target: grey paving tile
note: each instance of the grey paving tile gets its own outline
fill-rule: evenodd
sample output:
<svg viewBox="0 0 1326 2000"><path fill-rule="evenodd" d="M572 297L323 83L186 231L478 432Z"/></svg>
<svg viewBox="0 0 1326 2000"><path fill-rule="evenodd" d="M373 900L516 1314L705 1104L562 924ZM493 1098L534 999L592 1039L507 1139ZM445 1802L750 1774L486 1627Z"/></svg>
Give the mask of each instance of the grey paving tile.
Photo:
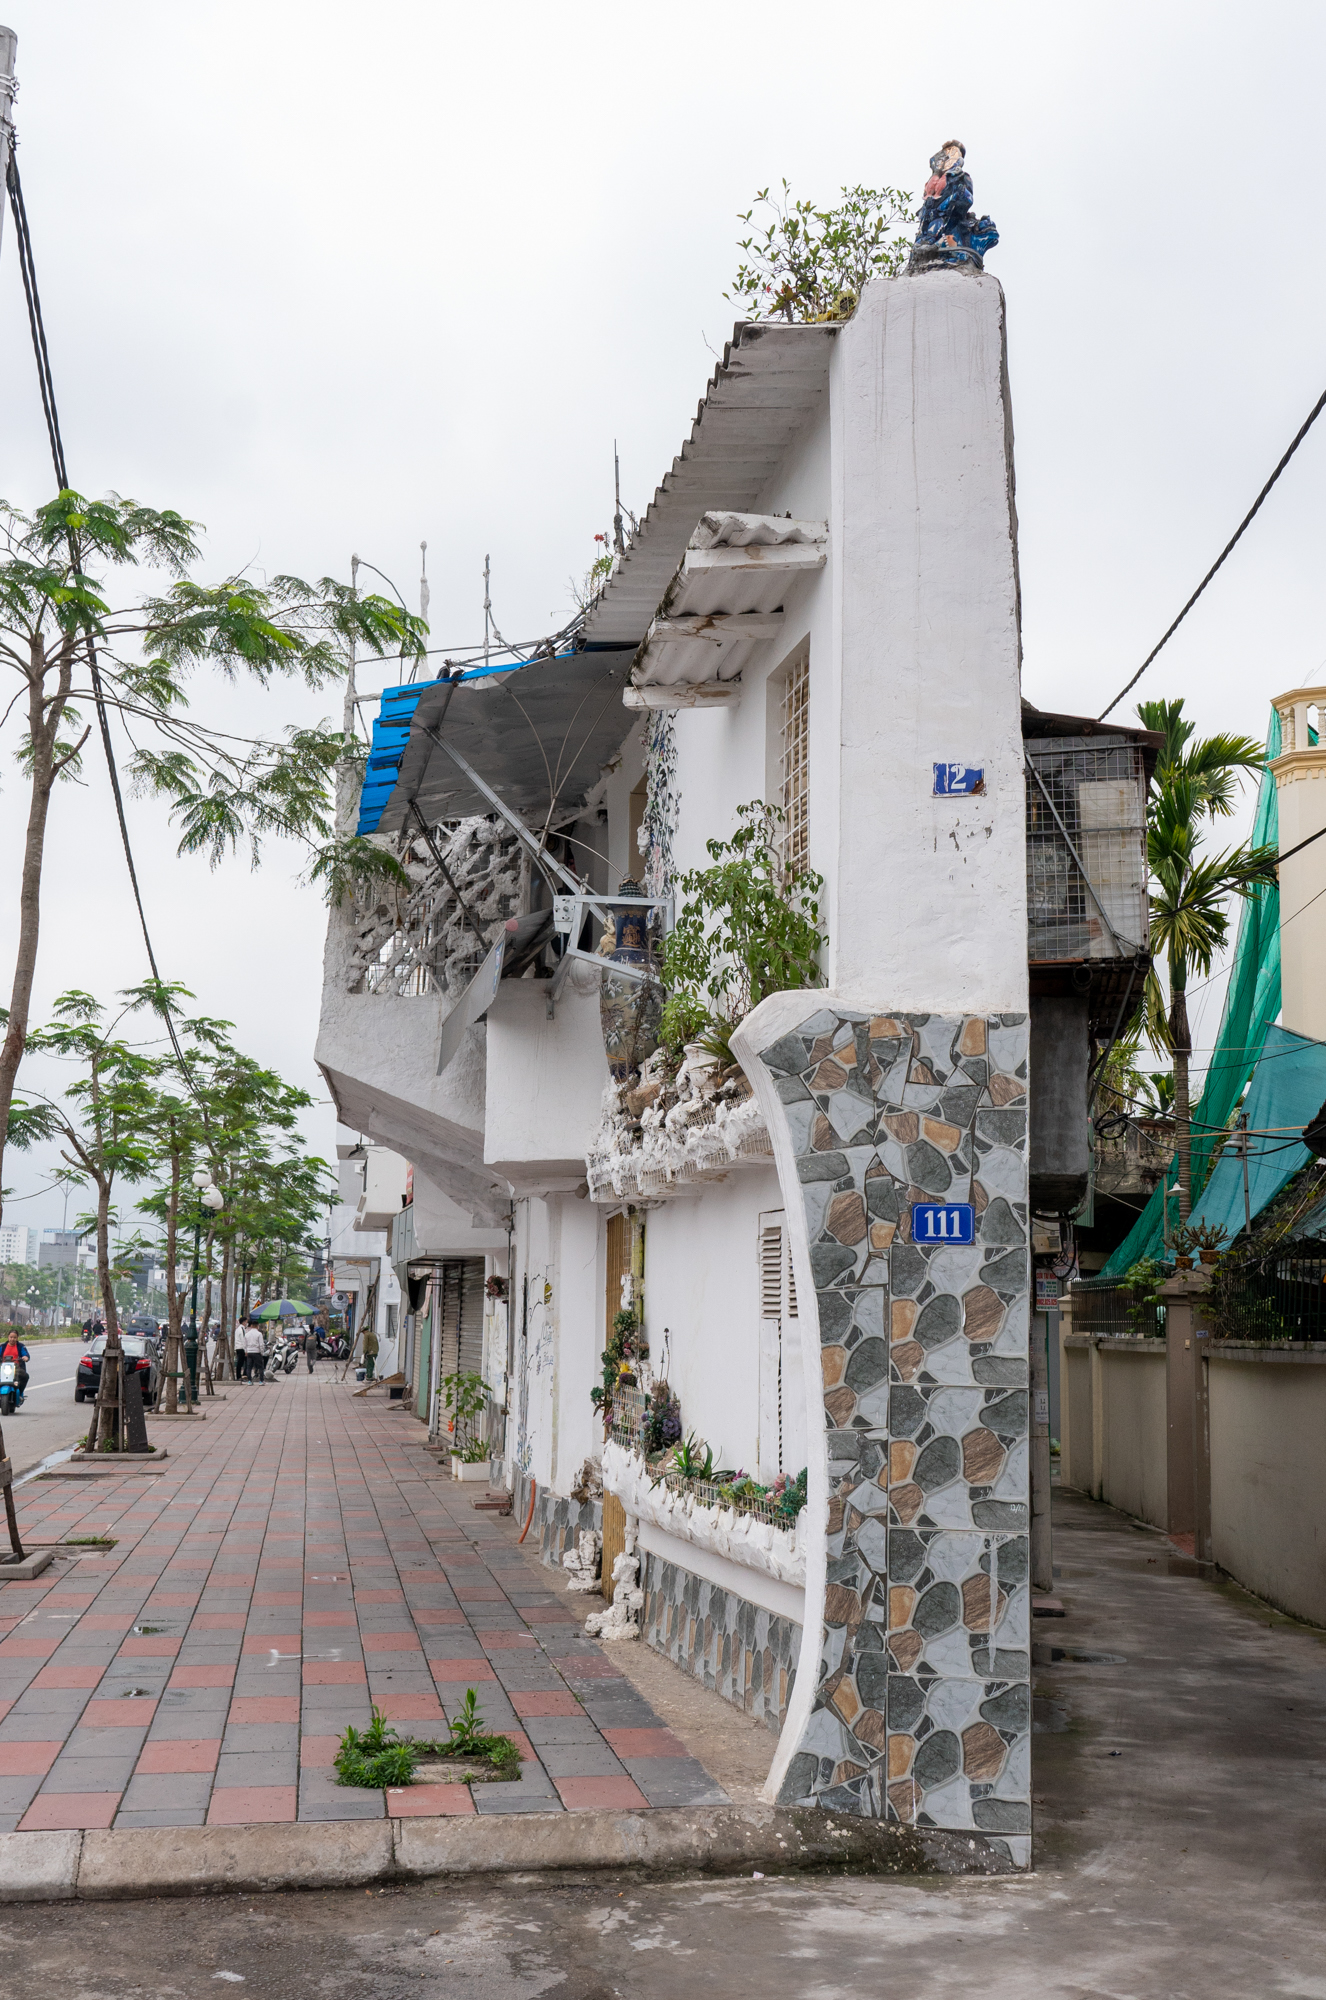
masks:
<svg viewBox="0 0 1326 2000"><path fill-rule="evenodd" d="M146 1721L141 1728L77 1726L65 1740L63 1755L95 1758L131 1755L136 1757L147 1734L148 1725Z"/></svg>
<svg viewBox="0 0 1326 2000"><path fill-rule="evenodd" d="M128 1811L147 1811L173 1814L201 1810L204 1814L209 1800L213 1782L211 1773L154 1773L135 1775L128 1784L121 1806L121 1813Z"/></svg>
<svg viewBox="0 0 1326 2000"><path fill-rule="evenodd" d="M44 1780L43 1789L48 1792L68 1793L121 1791L128 1784L136 1762L136 1753L127 1757L109 1758L72 1758L62 1754L56 1761Z"/></svg>
<svg viewBox="0 0 1326 2000"><path fill-rule="evenodd" d="M115 1828L140 1828L174 1826L203 1826L206 1822L206 1808L188 1809L177 1807L172 1809L119 1811L113 1823Z"/></svg>
<svg viewBox="0 0 1326 2000"><path fill-rule="evenodd" d="M286 1751L260 1754L222 1752L219 1758L215 1778L216 1788L286 1785L296 1783L298 1772L298 1746L293 1746Z"/></svg>
<svg viewBox="0 0 1326 2000"><path fill-rule="evenodd" d="M525 1717L519 1725L536 1748L546 1745L598 1744L603 1742L602 1735L592 1719L587 1716L571 1716Z"/></svg>
<svg viewBox="0 0 1326 2000"><path fill-rule="evenodd" d="M298 1722L280 1724L229 1724L224 1732L223 1749L226 1753L244 1754L285 1754L297 1747L299 1735Z"/></svg>
<svg viewBox="0 0 1326 2000"><path fill-rule="evenodd" d="M629 1757L624 1760L626 1769L652 1806L656 1807L722 1804L731 1802L727 1794L696 1760L687 1757L634 1759Z"/></svg>
<svg viewBox="0 0 1326 2000"><path fill-rule="evenodd" d="M91 1689L74 1690L27 1688L4 1719L3 1729L9 1732L16 1719L44 1717L49 1722L52 1718L65 1717L70 1727L96 1691ZM58 1728L47 1733L61 1734Z"/></svg>
<svg viewBox="0 0 1326 2000"><path fill-rule="evenodd" d="M551 1777L621 1775L624 1771L624 1765L601 1739L592 1743L540 1746L540 1760Z"/></svg>
<svg viewBox="0 0 1326 2000"><path fill-rule="evenodd" d="M479 1814L497 1816L506 1813L559 1813L565 1810L554 1788L549 1784L546 1791L536 1788L525 1788L517 1784L499 1785L474 1786L472 1794Z"/></svg>
<svg viewBox="0 0 1326 2000"><path fill-rule="evenodd" d="M15 1814L15 1824L43 1784L42 1774L25 1775L0 1778L0 1814Z"/></svg>

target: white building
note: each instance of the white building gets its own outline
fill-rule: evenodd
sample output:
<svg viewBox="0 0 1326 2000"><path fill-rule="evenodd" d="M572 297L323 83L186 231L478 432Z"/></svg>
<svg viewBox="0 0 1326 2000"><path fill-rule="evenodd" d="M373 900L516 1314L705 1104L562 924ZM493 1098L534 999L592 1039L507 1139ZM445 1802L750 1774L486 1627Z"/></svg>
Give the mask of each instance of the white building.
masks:
<svg viewBox="0 0 1326 2000"><path fill-rule="evenodd" d="M388 1253L391 1221L405 1194L407 1163L386 1149L346 1135L337 1135L339 1198L330 1213L328 1250L329 1282L333 1294L353 1307L353 1331L358 1351L370 1323L380 1342L375 1374L385 1376L396 1372L400 1290Z"/></svg>
<svg viewBox="0 0 1326 2000"><path fill-rule="evenodd" d="M552 1559L597 1514L589 1495L601 1467L604 1533L638 1537L646 1641L767 1722L775 1738L768 1797L982 1832L1029 1858L1028 1072L1041 1063L1039 1200L1076 1203L1086 1183L1086 1062L1146 936L1139 735L1022 709L1011 432L1001 287L966 270L871 283L848 324L739 326L669 474L566 654L383 696L357 826L401 852L416 886L407 907L363 897L330 919L318 1056L343 1120L413 1163L413 1194L393 1233L407 1306L400 1353L417 1413L438 1427L438 1311L449 1265L484 1271L491 1448ZM733 1037L739 1072L689 1058L679 1077L610 1079L595 941L630 876L664 900L757 798L780 806L783 868L824 877L822 985L764 999ZM664 1378L718 1466L772 1483L806 1471L808 1502L791 1529L765 1503L734 1512L703 1485L648 1476L637 1438L644 1393ZM636 1312L648 1344L608 1439L592 1399L616 1312ZM1028 881L1038 1000L1029 998Z"/></svg>
<svg viewBox="0 0 1326 2000"><path fill-rule="evenodd" d="M38 1256L38 1231L21 1225L4 1225L0 1230L0 1265L18 1264L36 1265Z"/></svg>

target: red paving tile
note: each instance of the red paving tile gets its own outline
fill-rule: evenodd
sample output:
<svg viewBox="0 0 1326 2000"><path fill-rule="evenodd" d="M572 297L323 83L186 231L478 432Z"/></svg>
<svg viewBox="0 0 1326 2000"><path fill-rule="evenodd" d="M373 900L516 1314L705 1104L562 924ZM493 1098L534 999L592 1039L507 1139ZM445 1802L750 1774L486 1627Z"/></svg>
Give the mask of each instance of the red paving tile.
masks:
<svg viewBox="0 0 1326 2000"><path fill-rule="evenodd" d="M61 1633L37 1636L24 1634L20 1636L12 1635L0 1642L0 1666L5 1660L47 1658L55 1651L65 1635Z"/></svg>
<svg viewBox="0 0 1326 2000"><path fill-rule="evenodd" d="M303 1619L304 1627L357 1627L353 1608L342 1610L305 1611Z"/></svg>
<svg viewBox="0 0 1326 2000"><path fill-rule="evenodd" d="M420 1720L444 1722L444 1718L440 1702L435 1695L431 1696L425 1693L389 1693L378 1698L376 1704L389 1721L413 1721Z"/></svg>
<svg viewBox="0 0 1326 2000"><path fill-rule="evenodd" d="M300 1605L302 1601L302 1591L278 1591L274 1592L254 1592L253 1603L256 1608L281 1608Z"/></svg>
<svg viewBox="0 0 1326 2000"><path fill-rule="evenodd" d="M506 1737L513 1742L520 1751L523 1757L533 1760L537 1755L528 1737L523 1731L515 1729L494 1732Z"/></svg>
<svg viewBox="0 0 1326 2000"><path fill-rule="evenodd" d="M197 1604L199 1592L170 1592L157 1594L152 1600L151 1609L171 1609L187 1608Z"/></svg>
<svg viewBox="0 0 1326 2000"><path fill-rule="evenodd" d="M162 1635L137 1636L127 1639L119 1649L119 1657L171 1657L178 1652L181 1642L180 1636Z"/></svg>
<svg viewBox="0 0 1326 2000"><path fill-rule="evenodd" d="M437 1681L469 1684L497 1680L496 1671L486 1659L471 1657L458 1659L451 1658L435 1659L430 1657L427 1664Z"/></svg>
<svg viewBox="0 0 1326 2000"><path fill-rule="evenodd" d="M389 1788L386 1793L386 1807L389 1818L403 1817L474 1814L477 1810L468 1787L462 1784L437 1784L421 1783L405 1788Z"/></svg>
<svg viewBox="0 0 1326 2000"><path fill-rule="evenodd" d="M241 1650L244 1655L266 1653L274 1650L282 1654L299 1653L301 1646L301 1635L296 1632L283 1634L249 1633L244 1639Z"/></svg>
<svg viewBox="0 0 1326 2000"><path fill-rule="evenodd" d="M170 1677L169 1687L176 1688L230 1687L235 1677L235 1666L225 1663L184 1663L176 1666Z"/></svg>
<svg viewBox="0 0 1326 2000"><path fill-rule="evenodd" d="M220 1739L179 1739L148 1742L144 1745L136 1767L136 1774L204 1773L214 1770L221 1745Z"/></svg>
<svg viewBox="0 0 1326 2000"><path fill-rule="evenodd" d="M361 1631L361 1642L365 1652L421 1650L421 1643L417 1632L412 1628L388 1631Z"/></svg>
<svg viewBox="0 0 1326 2000"><path fill-rule="evenodd" d="M55 1688L76 1689L96 1687L100 1682L105 1670L103 1665L95 1663L72 1663L64 1666L57 1661L51 1661L41 1669L31 1684L36 1689Z"/></svg>
<svg viewBox="0 0 1326 2000"><path fill-rule="evenodd" d="M93 1698L82 1711L81 1724L86 1727L108 1727L112 1726L146 1728L150 1723L158 1706L155 1698L148 1697L132 1698Z"/></svg>
<svg viewBox="0 0 1326 2000"><path fill-rule="evenodd" d="M0 1777L44 1775L51 1767L63 1746L63 1740L52 1742L39 1741L19 1742L0 1742Z"/></svg>
<svg viewBox="0 0 1326 2000"><path fill-rule="evenodd" d="M208 1825L234 1825L294 1822L297 1810L297 1786L292 1786L218 1788L213 1791L207 1819Z"/></svg>
<svg viewBox="0 0 1326 2000"><path fill-rule="evenodd" d="M414 1611L413 1616L417 1626L422 1627L437 1625L463 1625L467 1623L464 1612L458 1608L446 1608L440 1609L422 1608Z"/></svg>
<svg viewBox="0 0 1326 2000"><path fill-rule="evenodd" d="M564 1805L569 1810L646 1807L648 1802L630 1777L624 1775L613 1775L554 1778L554 1783Z"/></svg>
<svg viewBox="0 0 1326 2000"><path fill-rule="evenodd" d="M342 1738L337 1734L315 1734L303 1733L300 1742L300 1767L330 1768L333 1764Z"/></svg>
<svg viewBox="0 0 1326 2000"><path fill-rule="evenodd" d="M304 1659L301 1676L305 1685L366 1685L367 1673L363 1663L358 1661L324 1661Z"/></svg>
<svg viewBox="0 0 1326 2000"><path fill-rule="evenodd" d="M247 1622L246 1614L242 1612L199 1612L192 1620L189 1628L191 1633L243 1630Z"/></svg>
<svg viewBox="0 0 1326 2000"><path fill-rule="evenodd" d="M130 1632L135 1621L134 1616L123 1614L90 1614L84 1616L79 1622L78 1629L82 1632Z"/></svg>
<svg viewBox="0 0 1326 2000"><path fill-rule="evenodd" d="M403 1603L403 1595L399 1589L381 1589L379 1590L358 1590L355 1594L356 1604L372 1604Z"/></svg>
<svg viewBox="0 0 1326 2000"><path fill-rule="evenodd" d="M645 1759L659 1757L684 1757L689 1754L684 1743L666 1728L603 1728L601 1732L605 1740L621 1759Z"/></svg>
<svg viewBox="0 0 1326 2000"><path fill-rule="evenodd" d="M120 1802L120 1792L91 1792L87 1793L39 1793L19 1823L18 1832L40 1831L104 1829L110 1827Z"/></svg>
<svg viewBox="0 0 1326 2000"><path fill-rule="evenodd" d="M238 1696L233 1698L229 1710L229 1721L234 1724L299 1722L300 1701L298 1696Z"/></svg>
<svg viewBox="0 0 1326 2000"><path fill-rule="evenodd" d="M584 1713L583 1706L569 1691L555 1690L521 1692L512 1690L508 1696L518 1716L525 1718L552 1716L576 1716Z"/></svg>
<svg viewBox="0 0 1326 2000"><path fill-rule="evenodd" d="M532 1634L501 1629L495 1631L476 1628L476 1637L485 1650L491 1652L518 1648L533 1649L538 1643Z"/></svg>

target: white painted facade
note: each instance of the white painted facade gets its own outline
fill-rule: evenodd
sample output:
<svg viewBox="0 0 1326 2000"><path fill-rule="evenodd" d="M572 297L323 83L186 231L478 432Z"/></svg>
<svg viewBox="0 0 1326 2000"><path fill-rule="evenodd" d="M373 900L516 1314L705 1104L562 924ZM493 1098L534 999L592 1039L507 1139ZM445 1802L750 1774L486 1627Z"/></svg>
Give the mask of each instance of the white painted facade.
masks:
<svg viewBox="0 0 1326 2000"><path fill-rule="evenodd" d="M674 875L707 864L705 840L731 836L743 802L778 799L780 699L789 663L809 654L808 864L824 876L826 1004L953 1015L1027 1011L1028 993L1018 589L1002 294L996 281L961 270L869 284L854 319L839 328L807 328L797 416L771 451L767 402L751 413L770 471L749 512L827 525L823 563L789 571L776 635L754 642L723 699L675 711ZM333 913L318 1056L344 1118L414 1161L416 1206L425 1180L484 1230L502 1231L489 1267L509 1279L508 1370L489 1370L506 1394L505 1469L509 1482L564 1500L604 1437L590 1399L609 1322L607 1220L625 1205L586 1185L586 1163L608 1077L593 981L567 981L550 1019L543 980L510 979L442 1077L434 1069L445 999L343 992L345 917ZM798 1172L760 1051L809 1011L806 993L775 996L750 1016L737 1041L773 1138L767 1153L661 1200L644 1200L643 1314L652 1367L680 1397L683 1426L711 1443L719 1463L767 1477L809 1466L810 1503L803 1521L805 1584L749 1578L749 1600L805 1626L802 1667L778 1769L786 1768L816 1689L829 1502L818 1326ZM791 1234L802 1327L783 1329L781 1435L761 1286L761 1233L772 1217ZM648 717L634 727L601 789L610 888L642 865L629 840ZM693 1571L732 1590L741 1579L740 1550L695 1542ZM985 789L973 797L935 797L935 764L979 766ZM682 1529L650 1521L643 1544L685 1565ZM723 451L743 460L743 422L729 415L715 454L714 489L724 487ZM625 591L650 555L647 538L618 571ZM655 505L674 507L682 457ZM603 599L612 624L614 580Z"/></svg>
<svg viewBox="0 0 1326 2000"><path fill-rule="evenodd" d="M1326 748L1320 727L1326 716L1326 685L1299 688L1272 699L1281 721L1281 754L1270 762L1277 789L1280 853L1290 856L1279 867L1282 1025L1300 1034L1326 1042L1326 834L1294 855L1289 851L1326 829Z"/></svg>

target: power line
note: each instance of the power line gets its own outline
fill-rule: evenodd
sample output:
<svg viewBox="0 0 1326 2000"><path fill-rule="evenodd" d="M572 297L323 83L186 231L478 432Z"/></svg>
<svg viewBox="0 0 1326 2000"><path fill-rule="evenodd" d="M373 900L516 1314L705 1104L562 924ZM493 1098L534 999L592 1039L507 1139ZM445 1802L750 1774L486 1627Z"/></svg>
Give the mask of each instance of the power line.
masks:
<svg viewBox="0 0 1326 2000"><path fill-rule="evenodd" d="M1323 392L1290 444L1235 533L1175 619L1132 677L1101 713L1100 721L1130 692L1186 617L1225 562L1249 527L1310 429L1326 406L1326 392Z"/></svg>
<svg viewBox="0 0 1326 2000"><path fill-rule="evenodd" d="M61 493L70 490L27 216L22 194L15 139L11 145L6 180L19 248L19 260L43 408L55 473ZM89 630L84 636L94 702L129 876L151 971L159 991L164 995L164 986L154 952L133 857L94 640ZM187 1087L195 1088L177 1034L168 1001L162 1009L167 1031ZM76 540L71 532L69 539L70 560L76 570L81 566Z"/></svg>

